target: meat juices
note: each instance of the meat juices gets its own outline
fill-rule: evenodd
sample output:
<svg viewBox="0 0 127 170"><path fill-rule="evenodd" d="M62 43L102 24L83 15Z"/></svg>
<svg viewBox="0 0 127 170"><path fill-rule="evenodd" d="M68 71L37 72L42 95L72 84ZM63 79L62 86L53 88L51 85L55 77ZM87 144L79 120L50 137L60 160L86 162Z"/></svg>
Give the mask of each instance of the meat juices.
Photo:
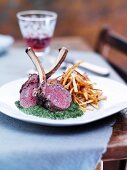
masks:
<svg viewBox="0 0 127 170"><path fill-rule="evenodd" d="M51 81L47 81L47 78L49 78L49 74L50 76L60 67L61 63L65 60L62 58L64 55L64 59L67 53L67 49L66 48L62 48L62 50L61 54L63 55L58 57L60 58L57 64L50 72L47 77L41 64L37 57L36 58L35 54L30 47L29 49L28 47L27 51L26 51L29 56L33 62L39 74L39 76L35 74L30 76L28 80L26 82L22 87L20 91L20 105L26 108L31 107L29 106L41 105L47 108L52 111L61 111L67 109L70 105L72 101L71 94L60 84L56 81L56 82L52 84L48 83Z"/></svg>

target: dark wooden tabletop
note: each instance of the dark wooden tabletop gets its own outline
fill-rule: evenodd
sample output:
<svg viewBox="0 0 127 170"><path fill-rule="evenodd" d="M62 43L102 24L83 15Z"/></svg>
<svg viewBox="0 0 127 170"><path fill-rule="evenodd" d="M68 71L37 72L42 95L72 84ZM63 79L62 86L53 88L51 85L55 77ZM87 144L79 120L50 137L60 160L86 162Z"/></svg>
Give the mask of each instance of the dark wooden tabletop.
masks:
<svg viewBox="0 0 127 170"><path fill-rule="evenodd" d="M127 157L127 115L124 113L118 113L117 116L117 120L113 128L113 133L108 145L106 153L103 155L103 159L104 161L111 160L115 160L126 159ZM79 37L62 37L58 38L55 38L52 40L51 47L57 49L62 46L66 46L69 49L74 50L91 51L93 50L89 44L81 38ZM15 46L19 46L22 44L20 43L16 43ZM123 62L123 66L125 66L124 60ZM121 64L122 66L122 62L121 60ZM115 62L117 62L116 60Z"/></svg>

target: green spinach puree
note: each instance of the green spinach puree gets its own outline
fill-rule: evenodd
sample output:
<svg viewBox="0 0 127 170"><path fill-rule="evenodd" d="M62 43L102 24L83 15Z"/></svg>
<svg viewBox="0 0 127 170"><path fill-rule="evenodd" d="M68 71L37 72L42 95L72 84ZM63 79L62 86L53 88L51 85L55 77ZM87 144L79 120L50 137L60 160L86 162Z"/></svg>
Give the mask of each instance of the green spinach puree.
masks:
<svg viewBox="0 0 127 170"><path fill-rule="evenodd" d="M84 114L83 111L80 110L78 104L76 103L72 103L70 107L66 110L62 111L56 111L54 112L50 111L47 109L41 106L39 106L39 105L27 108L24 108L21 106L19 101L16 101L15 104L19 110L20 110L25 113L29 115L32 115L45 118L54 119L62 119L73 118L80 117Z"/></svg>

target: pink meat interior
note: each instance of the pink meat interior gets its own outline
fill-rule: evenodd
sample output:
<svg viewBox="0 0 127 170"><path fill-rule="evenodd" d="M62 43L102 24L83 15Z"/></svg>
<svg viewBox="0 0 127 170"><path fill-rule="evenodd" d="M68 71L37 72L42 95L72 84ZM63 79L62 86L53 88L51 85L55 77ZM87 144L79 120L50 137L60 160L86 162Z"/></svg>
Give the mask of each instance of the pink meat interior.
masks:
<svg viewBox="0 0 127 170"><path fill-rule="evenodd" d="M55 84L53 85L47 85L46 90L45 96L48 100L52 101L52 104L57 107L63 109L65 109L69 107L71 102L71 96L69 92L63 87L61 85L57 84L55 86Z"/></svg>

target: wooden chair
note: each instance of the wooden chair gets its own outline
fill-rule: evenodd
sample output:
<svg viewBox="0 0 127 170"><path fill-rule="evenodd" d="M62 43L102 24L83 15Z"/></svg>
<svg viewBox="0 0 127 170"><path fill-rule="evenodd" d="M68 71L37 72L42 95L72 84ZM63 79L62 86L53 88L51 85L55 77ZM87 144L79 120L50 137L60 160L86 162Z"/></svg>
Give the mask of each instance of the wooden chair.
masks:
<svg viewBox="0 0 127 170"><path fill-rule="evenodd" d="M103 27L99 34L95 48L95 51L105 57L105 58L123 78L127 83L127 62L125 67L125 61L120 60L120 57L119 60L118 59L118 57L116 60L116 56L112 57L112 61L109 57L109 49L111 49L111 48L116 50L126 55L127 55L127 39L126 39L120 35L114 32L108 27ZM118 60L119 61L115 61L117 60Z"/></svg>
<svg viewBox="0 0 127 170"><path fill-rule="evenodd" d="M102 55L114 68L127 83L127 67L121 65L123 64L119 63L122 62L121 59L117 62L115 61L116 59L114 55L114 57L111 61L109 55L111 54L109 53L110 49L113 49L122 53L126 55L125 56L127 55L127 39L116 33L109 28L110 27L104 26L106 27L103 27L99 34L96 44L95 48L95 52L96 52ZM126 160L121 160L119 166L118 170L125 170L127 169L127 165ZM127 66L127 63L126 64Z"/></svg>

